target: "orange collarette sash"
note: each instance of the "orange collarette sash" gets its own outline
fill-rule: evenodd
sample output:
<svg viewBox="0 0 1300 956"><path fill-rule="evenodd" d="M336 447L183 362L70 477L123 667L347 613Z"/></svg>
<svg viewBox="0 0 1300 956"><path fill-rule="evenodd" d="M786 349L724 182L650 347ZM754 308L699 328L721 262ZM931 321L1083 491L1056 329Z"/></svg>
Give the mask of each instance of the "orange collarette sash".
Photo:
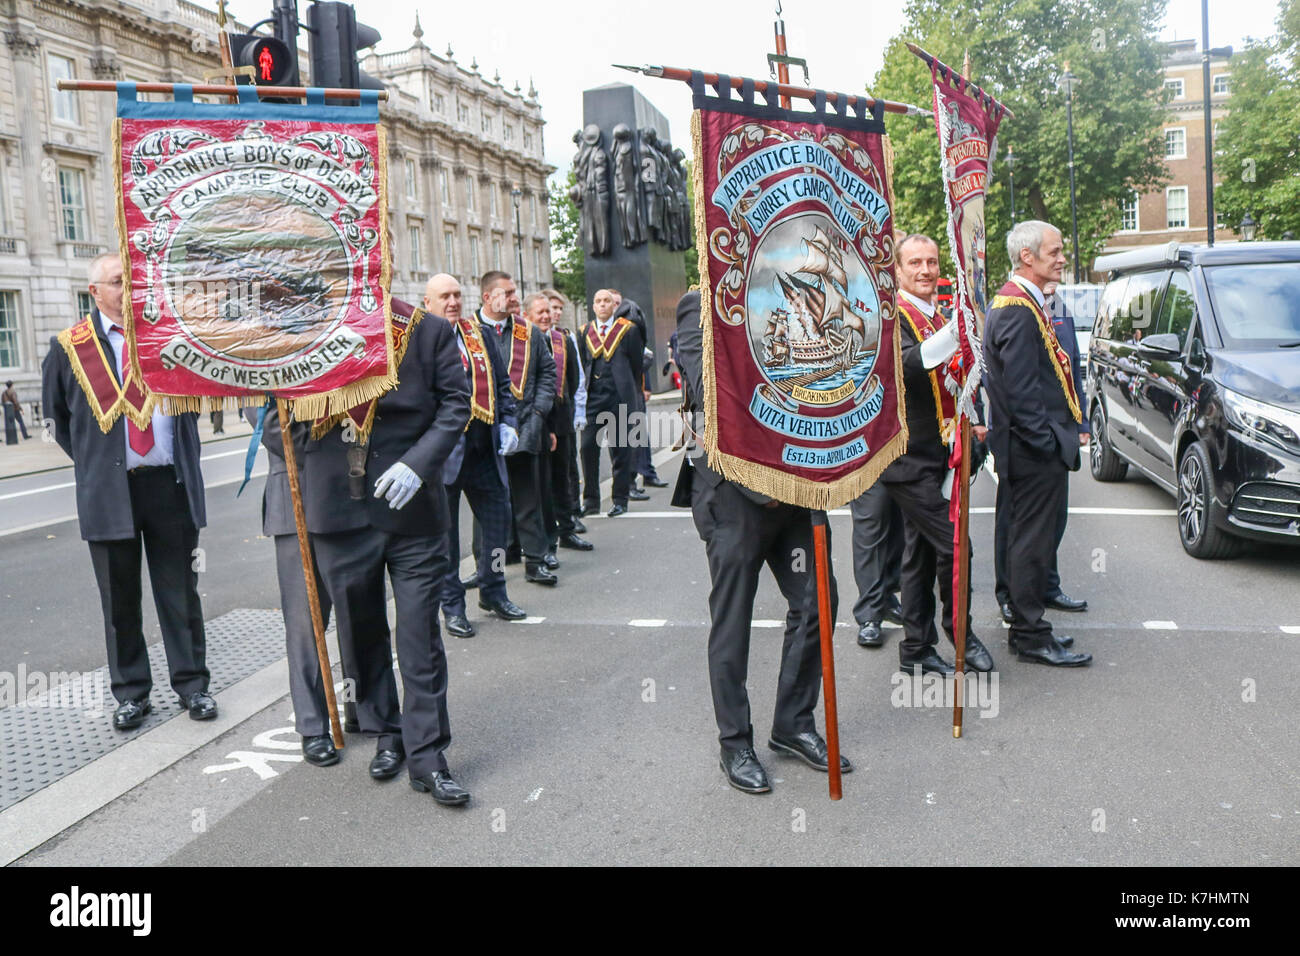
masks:
<svg viewBox="0 0 1300 956"><path fill-rule="evenodd" d="M135 381L131 373L130 361L126 362L126 381L120 386L97 335L92 316L88 314L82 321L58 334L58 340L68 357L74 374L86 397L92 412L102 432L109 433L118 417L123 413L143 431L150 427L156 400L154 395Z"/></svg>
<svg viewBox="0 0 1300 956"><path fill-rule="evenodd" d="M491 426L495 421L494 409L495 385L480 326L474 318L462 317L454 321L463 341L468 358L467 368L470 383L471 421L475 419Z"/></svg>
<svg viewBox="0 0 1300 956"><path fill-rule="evenodd" d="M558 329L552 328L548 334L550 340L551 350L556 365L556 394L559 401L564 402L564 388L566 364L567 358L566 354L564 333Z"/></svg>
<svg viewBox="0 0 1300 956"><path fill-rule="evenodd" d="M930 370L928 374L931 384L940 438L946 446L952 443L957 413L955 398L943 384L941 377L948 366L944 363ZM927 318L921 310L900 294L896 300L899 311L905 316L918 342L924 341L939 331L944 325L937 309L933 317Z"/></svg>
<svg viewBox="0 0 1300 956"><path fill-rule="evenodd" d="M529 371L530 361L530 327L528 321L521 316L514 316L512 324L511 349L508 371L512 393L517 400L522 400L524 396L524 388Z"/></svg>
<svg viewBox="0 0 1300 956"><path fill-rule="evenodd" d="M625 318L618 318L613 323L602 341L595 321L589 321L585 333L593 358L603 358L610 361L622 338L633 325L631 321Z"/></svg>
<svg viewBox="0 0 1300 956"><path fill-rule="evenodd" d="M1046 316L1042 308L1015 283L1009 281L990 303L990 310L1015 305L1027 307L1036 318L1045 348L1054 361L1053 366L1075 422L1080 424L1082 419L1073 381L1070 357L1061 346L1051 322ZM1015 289L1015 294L1005 294L1008 289Z"/></svg>

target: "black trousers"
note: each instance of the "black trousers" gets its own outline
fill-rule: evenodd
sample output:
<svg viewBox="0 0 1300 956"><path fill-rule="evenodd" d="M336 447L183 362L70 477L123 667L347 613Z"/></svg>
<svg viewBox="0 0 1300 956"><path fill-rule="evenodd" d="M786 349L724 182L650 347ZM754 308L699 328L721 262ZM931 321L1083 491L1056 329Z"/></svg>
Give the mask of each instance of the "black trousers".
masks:
<svg viewBox="0 0 1300 956"><path fill-rule="evenodd" d="M313 535L313 545L335 610L341 654L347 674L355 680L357 714L362 733L378 740L379 747L405 750L411 777L448 769L444 753L451 740L447 705L448 669L438 622L438 592L448 561L445 536L399 535L368 528L351 532ZM403 687L403 707L399 709L383 580L387 569L396 606L396 649Z"/></svg>
<svg viewBox="0 0 1300 956"><path fill-rule="evenodd" d="M567 488L569 497L568 501L570 514L576 517L582 510L582 490L581 475L579 463L579 433L576 431L568 436L567 466L568 482Z"/></svg>
<svg viewBox="0 0 1300 956"><path fill-rule="evenodd" d="M511 507L509 490L503 485L493 456L466 453L457 482L445 486L450 517L447 533L449 559L440 589L441 603L446 615L465 615L466 591L461 582L459 570L460 555L459 520L461 494L465 496L475 520L473 545L476 557L476 574L483 599L502 600L507 597L504 571L505 551L511 535Z"/></svg>
<svg viewBox="0 0 1300 956"><path fill-rule="evenodd" d="M290 694L294 709L295 727L301 736L319 736L330 732L324 685L317 654L297 534L275 535L277 573L282 613L284 618ZM317 566L316 575L323 625L328 628L331 606L328 593Z"/></svg>
<svg viewBox="0 0 1300 956"><path fill-rule="evenodd" d="M540 472L544 523L549 549L553 550L557 545L560 536L574 533L572 501L574 496L569 484L569 463L575 436L571 434L557 434L555 450L543 454Z"/></svg>
<svg viewBox="0 0 1300 956"><path fill-rule="evenodd" d="M904 638L899 647L900 658L914 657L938 644L938 632L935 625L935 589L937 584L943 612L942 626L950 642L954 640L952 587L954 526L948 514L949 502L942 495L942 483L946 475L945 469L910 482L884 483L891 497L898 505L904 518L904 551L901 574ZM973 634L969 613L969 589L968 585L967 635Z"/></svg>
<svg viewBox="0 0 1300 956"><path fill-rule="evenodd" d="M181 697L208 690L210 677L206 664L206 642L202 610L197 585L196 554L199 530L191 523L185 491L172 466L136 470L128 474L130 501L121 503L132 510L136 535L128 539L88 542L102 606L112 694L120 702L148 699L153 681L143 629L142 605L141 554L147 559L155 606L163 638L172 689Z"/></svg>
<svg viewBox="0 0 1300 956"><path fill-rule="evenodd" d="M587 412L587 424L582 433L583 505L597 509L600 504L600 450L599 439L603 434L608 442L612 469L612 501L626 506L632 478L632 449L623 443L626 436L617 435L617 428L609 428L610 423L628 423L628 406L612 403L589 405Z"/></svg>
<svg viewBox="0 0 1300 956"><path fill-rule="evenodd" d="M858 594L853 610L855 620L861 625L869 621L880 622L890 605L890 598L901 587L901 569L904 541L903 517L897 503L891 498L883 482L878 481L850 504L854 573Z"/></svg>
<svg viewBox="0 0 1300 956"><path fill-rule="evenodd" d="M525 452L517 452L505 458L507 473L510 484L510 496L515 528L523 556L529 561L540 561L548 551L548 546L543 517L539 467L539 455Z"/></svg>
<svg viewBox="0 0 1300 956"><path fill-rule="evenodd" d="M634 411L638 412L643 416L644 428L644 440L633 448L634 458L634 472L644 478L657 480L658 476L653 464L652 458L653 450L650 443L650 429L646 403L642 394L638 393L636 397Z"/></svg>
<svg viewBox="0 0 1300 956"><path fill-rule="evenodd" d="M1008 532L1011 518L1011 510L1006 482L1000 480L996 491L995 540L995 595L999 605L1010 602L1010 591L1007 581L1006 565ZM1068 477L1066 489L1061 499L1061 505L1057 516L1055 542L1050 565L1046 571L1044 600L1049 601L1062 594L1056 554L1065 535L1069 515Z"/></svg>
<svg viewBox="0 0 1300 956"><path fill-rule="evenodd" d="M1007 581L1014 617L1009 633L1022 645L1045 645L1052 636L1052 626L1044 617L1048 570L1052 565L1057 545L1057 531L1060 514L1067 501L1069 471L1057 456L1045 460L1034 455L1013 439L1008 467L1000 470L1000 484L1006 484L1011 517L1007 531Z"/></svg>
<svg viewBox="0 0 1300 956"><path fill-rule="evenodd" d="M709 675L720 744L725 751L753 747L753 732L747 686L751 624L761 568L767 564L788 604L772 729L774 734L789 735L816 730L814 711L821 688L820 640L811 516L808 510L782 504L771 508L757 504L725 480L712 489L697 477L693 489L692 512L699 535L705 541L711 579L708 654ZM830 582L832 616L836 612L838 597L833 574Z"/></svg>

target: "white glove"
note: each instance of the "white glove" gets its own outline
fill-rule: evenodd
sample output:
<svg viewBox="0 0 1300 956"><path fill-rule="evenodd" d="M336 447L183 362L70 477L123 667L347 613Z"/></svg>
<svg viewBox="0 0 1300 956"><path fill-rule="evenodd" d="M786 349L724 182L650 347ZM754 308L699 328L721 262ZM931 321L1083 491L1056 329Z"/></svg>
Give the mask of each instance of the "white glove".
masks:
<svg viewBox="0 0 1300 956"><path fill-rule="evenodd" d="M931 369L941 365L954 355L958 347L958 332L955 319L948 322L943 328L920 344L921 357L924 368Z"/></svg>
<svg viewBox="0 0 1300 956"><path fill-rule="evenodd" d="M376 482L374 496L378 498L383 497L389 501L389 508L395 510L400 509L411 500L424 482L412 469L399 461L385 471Z"/></svg>
<svg viewBox="0 0 1300 956"><path fill-rule="evenodd" d="M515 429L503 423L500 427L501 436L500 441L499 455L507 456L516 452L519 446L519 436Z"/></svg>

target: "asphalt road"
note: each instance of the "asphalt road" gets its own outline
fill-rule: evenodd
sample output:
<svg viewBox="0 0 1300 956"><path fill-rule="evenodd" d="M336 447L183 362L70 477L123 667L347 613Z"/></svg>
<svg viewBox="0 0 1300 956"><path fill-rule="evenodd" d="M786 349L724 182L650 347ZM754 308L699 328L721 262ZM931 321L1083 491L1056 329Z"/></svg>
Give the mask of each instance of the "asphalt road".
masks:
<svg viewBox="0 0 1300 956"><path fill-rule="evenodd" d="M972 519L975 622L1000 667L996 717L968 710L964 738L953 740L949 708L898 707L896 630L883 650L861 650L854 641L848 517L832 517L835 562L842 590L836 645L841 744L855 764L839 804L828 801L825 776L766 750L784 606L766 577L755 608L750 680L756 739L776 788L770 796L748 796L729 789L720 772L705 666L708 578L704 555L688 513L669 508L667 488L622 519L589 519L594 553L563 552L560 587L527 586L511 567L511 593L539 623L483 622L474 640L448 639L453 770L475 797L467 810L442 809L399 779L380 786L367 779L368 743L350 736L340 765L323 770L300 763L286 695L22 858L21 865L90 864L800 863L1293 865L1300 861L1300 801L1294 784L1300 749L1287 714L1300 624L1300 551L1260 547L1231 562L1195 562L1178 545L1171 498L1141 479L1099 486L1084 472L1072 477L1074 515L1059 559L1067 591L1090 602L1089 612L1054 619L1097 659L1089 669L1058 671L1012 660L991 594L992 482L980 476ZM97 636L77 652L92 666L103 660L93 582L79 541L59 564L56 537L41 564L19 570L33 655L72 653L54 634L74 625ZM211 531L205 610L210 618L226 606L275 607L269 542L257 542L255 519L232 512L224 529ZM38 553L45 544L15 536L4 541L8 554ZM274 755L259 773L237 755Z"/></svg>

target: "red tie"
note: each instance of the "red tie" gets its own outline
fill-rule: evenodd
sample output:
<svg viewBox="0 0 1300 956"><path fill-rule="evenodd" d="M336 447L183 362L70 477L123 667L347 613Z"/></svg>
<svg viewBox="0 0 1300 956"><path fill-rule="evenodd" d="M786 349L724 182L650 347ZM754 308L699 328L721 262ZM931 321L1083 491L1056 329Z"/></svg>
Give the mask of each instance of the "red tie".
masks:
<svg viewBox="0 0 1300 956"><path fill-rule="evenodd" d="M138 456L145 457L154 446L155 441L151 423L147 429L142 430L127 416L128 443L130 447ZM116 332L124 337L124 329L114 323L109 330ZM120 378L125 382L125 375L121 361L118 368ZM125 359L125 343L123 343L123 362Z"/></svg>

